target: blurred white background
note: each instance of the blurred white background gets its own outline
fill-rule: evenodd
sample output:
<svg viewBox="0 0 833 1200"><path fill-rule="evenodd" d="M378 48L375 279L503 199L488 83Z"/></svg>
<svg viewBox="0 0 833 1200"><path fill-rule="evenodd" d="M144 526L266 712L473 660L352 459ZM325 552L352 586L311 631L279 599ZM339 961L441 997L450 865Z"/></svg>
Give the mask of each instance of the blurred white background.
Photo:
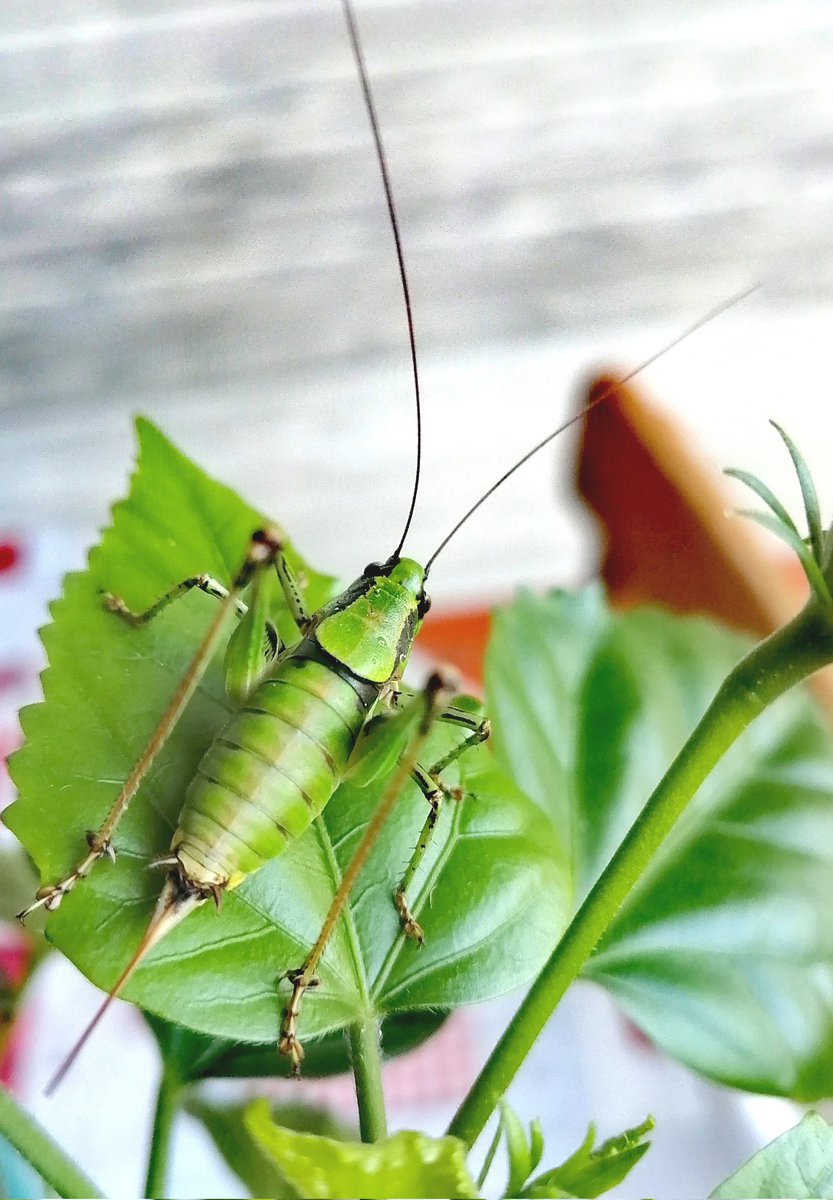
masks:
<svg viewBox="0 0 833 1200"><path fill-rule="evenodd" d="M3 6L0 34L0 509L10 522L97 527L123 486L132 454L131 414L147 412L203 462L280 517L312 559L348 575L395 543L406 505L413 460L414 422L397 273L367 126L337 0L96 0L34 0ZM398 201L414 296L426 402L426 485L410 550L425 557L469 501L567 411L578 374L600 361L633 365L730 294L759 281L763 289L647 373L645 382L688 419L718 460L788 477L764 419L780 415L825 464L833 443L822 381L833 285L833 15L826 0L491 0L367 0L358 8ZM582 560L583 535L551 507L554 456L563 489L566 443L515 479L436 568L437 601L571 575Z"/></svg>
<svg viewBox="0 0 833 1200"><path fill-rule="evenodd" d="M79 564L111 501L123 492L133 453L132 414L149 414L195 458L281 520L312 562L347 577L393 548L407 507L414 453L414 421L405 330L394 257L367 125L337 0L28 0L5 0L0 13L0 503L4 535L31 547L30 574L0 586L2 653L35 662L34 629L62 569ZM646 386L687 421L717 463L751 468L794 501L789 465L765 418L778 417L809 454L828 513L833 505L833 436L826 356L833 314L833 10L822 0L361 0L357 5L395 187L414 300L425 397L425 474L410 552L425 557L467 505L511 462L573 409L578 380L596 365L634 366L719 302L755 282L762 289L645 372ZM522 472L461 535L433 573L436 604L496 599L523 582L569 582L592 573L591 529L569 499L570 441L565 439ZM689 1079L691 1104L676 1067L649 1089L657 1117L679 1104L675 1145L700 1144L714 1121L715 1095ZM731 1142L727 1171L762 1139L720 1093L720 1127ZM90 1159L75 1100L41 1116ZM611 1093L585 1055L581 1122L600 1113ZM673 1166L641 1177L634 1194L683 1194ZM97 1156L126 1159L142 1151L123 1129ZM26 1075L33 1097L46 1069L29 1062ZM761 1104L761 1130L781 1110ZM105 1040L100 1062L119 1060ZM126 1127L144 1129L141 1112Z"/></svg>

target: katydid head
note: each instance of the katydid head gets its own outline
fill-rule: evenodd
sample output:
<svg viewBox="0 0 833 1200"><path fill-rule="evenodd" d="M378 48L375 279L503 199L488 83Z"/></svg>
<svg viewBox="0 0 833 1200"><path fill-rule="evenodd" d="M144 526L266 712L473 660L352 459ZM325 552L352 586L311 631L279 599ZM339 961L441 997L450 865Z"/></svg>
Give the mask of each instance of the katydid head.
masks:
<svg viewBox="0 0 833 1200"><path fill-rule="evenodd" d="M363 578L373 579L386 578L402 588L413 600L416 605L419 620L424 617L430 608L431 602L424 589L426 570L415 560L394 555L384 563L373 562L364 567Z"/></svg>
<svg viewBox="0 0 833 1200"><path fill-rule="evenodd" d="M400 558L390 570L389 579L404 589L413 599L416 604L418 616L420 620L424 617L430 607L430 599L424 591L425 569L415 560L408 558Z"/></svg>

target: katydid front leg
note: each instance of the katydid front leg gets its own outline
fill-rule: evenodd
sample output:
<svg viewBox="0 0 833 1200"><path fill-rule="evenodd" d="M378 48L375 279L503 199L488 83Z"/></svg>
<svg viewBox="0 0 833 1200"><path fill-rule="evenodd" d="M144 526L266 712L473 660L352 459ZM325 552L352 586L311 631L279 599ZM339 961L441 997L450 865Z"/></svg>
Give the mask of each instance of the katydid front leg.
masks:
<svg viewBox="0 0 833 1200"><path fill-rule="evenodd" d="M108 592L103 593L104 606L131 624L137 626L149 624L158 614L175 601L196 588L217 599L223 601L229 599L229 590L220 582L207 574L186 578L172 588L146 609L142 611L131 610L121 597ZM234 605L239 615L243 616L249 610L241 600L234 598Z"/></svg>
<svg viewBox="0 0 833 1200"><path fill-rule="evenodd" d="M54 911L79 881L87 876L101 857L116 858L112 839L122 818L156 758L166 743L199 683L220 641L228 615L234 609L246 619L254 612L261 618L261 582L267 570L283 559L281 535L275 528L267 528L253 534L246 556L230 590L206 575L191 577L176 586L142 613L133 612L118 598L108 594L104 602L108 609L134 625L145 625L169 605L196 587L218 598L220 603L215 615L174 695L99 829L87 834L88 852L64 878L37 890L34 902L17 915L21 921L38 908ZM238 640L240 648L233 665L227 664L227 687L238 695L243 687L254 682L248 664L259 654L263 671L262 647L270 642L265 626L245 630L256 645L255 652ZM250 610L240 599L240 594L251 582L253 586L253 602ZM293 593L293 607L297 607L297 598ZM283 584L283 575L278 570L278 576Z"/></svg>

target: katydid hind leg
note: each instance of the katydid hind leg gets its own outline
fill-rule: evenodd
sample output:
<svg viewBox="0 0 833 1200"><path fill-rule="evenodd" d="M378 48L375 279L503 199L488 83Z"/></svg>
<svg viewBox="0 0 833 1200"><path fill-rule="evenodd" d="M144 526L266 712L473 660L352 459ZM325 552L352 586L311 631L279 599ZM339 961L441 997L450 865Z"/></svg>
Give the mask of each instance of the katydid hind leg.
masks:
<svg viewBox="0 0 833 1200"><path fill-rule="evenodd" d="M222 637L229 613L240 604L239 594L259 571L271 566L279 544L268 532L259 531L253 537L243 563L230 590L222 588L219 606L173 696L99 828L87 833L87 851L67 874L54 883L45 885L37 890L34 902L17 914L21 922L39 907L53 912L81 880L87 877L97 862L104 857L115 859L114 837L121 820L154 762L168 740L204 674ZM148 611L154 615L198 583L193 583L188 587L179 585ZM107 605L123 616L129 610Z"/></svg>
<svg viewBox="0 0 833 1200"><path fill-rule="evenodd" d="M240 623L229 639L224 666L227 693L232 700L241 704L257 686L269 665L283 649L275 626L269 615L269 590L261 585L268 572L261 568L252 579L252 596L249 605L236 594L231 601ZM197 589L223 603L228 600L230 593L223 583L206 573L184 579L160 597L146 609L139 611L131 609L120 596L108 592L103 595L104 607L136 627L147 625L173 603Z"/></svg>

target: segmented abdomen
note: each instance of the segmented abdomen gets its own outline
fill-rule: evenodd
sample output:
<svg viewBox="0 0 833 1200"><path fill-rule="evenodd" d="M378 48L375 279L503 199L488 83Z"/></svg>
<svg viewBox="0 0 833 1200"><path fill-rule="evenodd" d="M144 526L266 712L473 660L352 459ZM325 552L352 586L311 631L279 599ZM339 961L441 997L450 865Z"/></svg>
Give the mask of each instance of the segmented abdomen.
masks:
<svg viewBox="0 0 833 1200"><path fill-rule="evenodd" d="M185 802L172 844L188 879L199 886L234 886L284 849L290 840L299 836L319 814L343 776L350 755L375 697L365 688L358 689L317 656L283 658L210 745L186 793Z"/></svg>

